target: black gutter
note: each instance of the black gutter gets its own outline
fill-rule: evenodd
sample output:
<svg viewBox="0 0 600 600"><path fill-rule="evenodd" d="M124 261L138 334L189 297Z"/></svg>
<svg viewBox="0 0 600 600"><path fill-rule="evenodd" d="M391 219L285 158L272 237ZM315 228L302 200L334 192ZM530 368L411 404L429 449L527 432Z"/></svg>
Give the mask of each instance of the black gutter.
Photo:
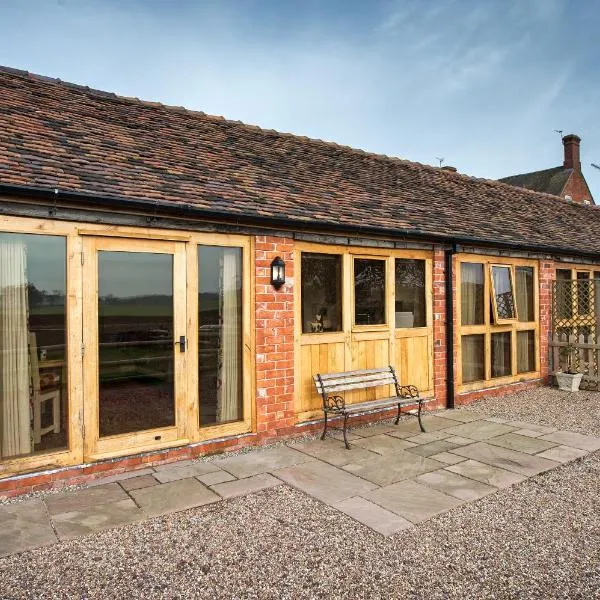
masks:
<svg viewBox="0 0 600 600"><path fill-rule="evenodd" d="M453 409L455 405L455 383L454 360L454 304L453 281L453 258L457 251L456 244L453 244L451 249L445 250L445 310L446 326L445 325L446 338L446 408Z"/></svg>
<svg viewBox="0 0 600 600"><path fill-rule="evenodd" d="M501 241L492 241L471 236L460 235L430 234L418 229L391 229L353 224L321 222L283 217L238 214L234 212L210 210L186 203L165 202L161 200L135 199L117 196L105 196L47 188L37 188L4 184L0 184L0 195L9 195L22 198L40 198L51 202L50 212L54 217L55 205L61 200L98 206L115 209L127 209L143 211L156 217L160 215L184 218L199 218L241 224L267 226L284 226L290 228L303 227L315 231L344 233L350 235L364 234L380 236L410 238L416 240L438 243L466 245L482 245L495 248L516 249L534 252L600 259L600 253L536 244ZM214 200L223 201L216 196Z"/></svg>

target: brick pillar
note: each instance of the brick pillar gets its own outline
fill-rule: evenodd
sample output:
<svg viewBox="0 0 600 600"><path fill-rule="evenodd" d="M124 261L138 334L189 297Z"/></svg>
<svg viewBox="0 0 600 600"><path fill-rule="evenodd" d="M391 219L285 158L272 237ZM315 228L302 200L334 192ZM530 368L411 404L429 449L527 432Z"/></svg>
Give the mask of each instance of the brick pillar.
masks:
<svg viewBox="0 0 600 600"><path fill-rule="evenodd" d="M433 265L433 343L434 365L434 391L436 400L439 407L445 407L447 400L446 357L447 357L446 334L446 301L445 278L445 262L444 249L440 247L436 246L434 250Z"/></svg>
<svg viewBox="0 0 600 600"><path fill-rule="evenodd" d="M546 380L549 376L550 369L549 358L549 336L551 331L552 321L552 280L554 279L555 267L553 261L541 260L539 266L539 339L540 361L540 377Z"/></svg>
<svg viewBox="0 0 600 600"><path fill-rule="evenodd" d="M294 395L294 279L293 240L281 237L263 236L255 236L255 312L256 352L256 425L258 434L264 439L276 437L279 431L293 426L295 418ZM274 289L270 282L271 275L270 266L272 261L277 255L285 261L286 284L278 290Z"/></svg>

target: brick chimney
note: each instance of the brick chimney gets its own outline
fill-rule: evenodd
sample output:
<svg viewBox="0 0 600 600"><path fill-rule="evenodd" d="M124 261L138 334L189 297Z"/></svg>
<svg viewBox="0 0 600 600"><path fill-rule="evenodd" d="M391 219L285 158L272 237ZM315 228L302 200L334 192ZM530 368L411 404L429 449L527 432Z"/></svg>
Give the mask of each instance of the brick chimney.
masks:
<svg viewBox="0 0 600 600"><path fill-rule="evenodd" d="M563 164L566 169L573 169L579 171L581 170L580 153L580 146L581 138L574 134L570 134L563 137L562 139L564 147L564 162Z"/></svg>

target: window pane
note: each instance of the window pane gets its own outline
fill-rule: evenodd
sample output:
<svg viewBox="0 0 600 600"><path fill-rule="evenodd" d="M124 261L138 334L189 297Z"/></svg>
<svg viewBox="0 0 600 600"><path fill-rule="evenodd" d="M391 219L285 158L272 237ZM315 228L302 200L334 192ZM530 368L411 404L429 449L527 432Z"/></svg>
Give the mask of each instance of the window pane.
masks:
<svg viewBox="0 0 600 600"><path fill-rule="evenodd" d="M67 448L68 418L66 328L66 242L64 237L23 234L0 233L0 459Z"/></svg>
<svg viewBox="0 0 600 600"><path fill-rule="evenodd" d="M461 321L462 325L475 325L484 323L484 268L483 264L477 263L465 263L461 263Z"/></svg>
<svg viewBox="0 0 600 600"><path fill-rule="evenodd" d="M342 330L342 311L341 292L342 270L342 257L338 255L307 253L301 253L301 287L302 333L315 333Z"/></svg>
<svg viewBox="0 0 600 600"><path fill-rule="evenodd" d="M504 333L496 333L491 335L491 375L493 378L511 375L512 371L511 364L511 332L506 332Z"/></svg>
<svg viewBox="0 0 600 600"><path fill-rule="evenodd" d="M462 337L462 342L461 346L462 352L462 381L465 383L484 379L485 375L484 335L467 335Z"/></svg>
<svg viewBox="0 0 600 600"><path fill-rule="evenodd" d="M492 266L492 277L495 296L496 311L497 319L515 319L515 307L511 276L510 271L510 267L504 266Z"/></svg>
<svg viewBox="0 0 600 600"><path fill-rule="evenodd" d="M98 256L99 375L99 433L101 437L175 425L173 309L173 259L171 254L135 252L99 251Z"/></svg>
<svg viewBox="0 0 600 600"><path fill-rule="evenodd" d="M535 371L535 331L519 331L517 334L517 373L525 373Z"/></svg>
<svg viewBox="0 0 600 600"><path fill-rule="evenodd" d="M385 324L385 261L374 259L354 259L355 319L355 325Z"/></svg>
<svg viewBox="0 0 600 600"><path fill-rule="evenodd" d="M530 322L535 320L534 309L534 271L533 267L516 267L516 291L517 305L519 321L526 322Z"/></svg>
<svg viewBox="0 0 600 600"><path fill-rule="evenodd" d="M585 315L589 314L591 310L593 289L590 280L590 272L577 272L577 303L578 315Z"/></svg>
<svg viewBox="0 0 600 600"><path fill-rule="evenodd" d="M425 260L395 259L395 328L401 328L422 327L426 326L425 272Z"/></svg>
<svg viewBox="0 0 600 600"><path fill-rule="evenodd" d="M243 418L243 366L242 343L243 336L242 313L242 248L232 247L198 246L199 312L199 381L200 425L205 426L240 420Z"/></svg>
<svg viewBox="0 0 600 600"><path fill-rule="evenodd" d="M571 282L571 270L561 269L556 270L556 291L555 298L557 315L559 319L571 318L573 314L573 284Z"/></svg>

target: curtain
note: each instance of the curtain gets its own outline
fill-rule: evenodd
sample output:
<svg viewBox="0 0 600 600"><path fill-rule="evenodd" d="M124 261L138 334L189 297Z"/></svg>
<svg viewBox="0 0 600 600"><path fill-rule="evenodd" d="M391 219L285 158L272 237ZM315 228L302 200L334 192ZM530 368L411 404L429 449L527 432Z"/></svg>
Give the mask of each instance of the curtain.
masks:
<svg viewBox="0 0 600 600"><path fill-rule="evenodd" d="M491 366L492 374L491 372L492 377L498 377L510 375L512 370L511 367L511 333L499 333L491 335L491 354L492 362Z"/></svg>
<svg viewBox="0 0 600 600"><path fill-rule="evenodd" d="M462 263L461 268L461 319L462 325L468 325L481 324L484 322L483 299L484 288L483 265L479 263Z"/></svg>
<svg viewBox="0 0 600 600"><path fill-rule="evenodd" d="M463 383L474 381L483 380L485 372L484 369L484 335L466 335L462 337L461 349L462 351L462 379Z"/></svg>
<svg viewBox="0 0 600 600"><path fill-rule="evenodd" d="M32 449L30 413L29 368L28 361L28 312L25 244L17 241L0 241L0 457L7 457L30 453Z"/></svg>
<svg viewBox="0 0 600 600"><path fill-rule="evenodd" d="M241 348L241 295L239 291L240 267L238 250L233 248L226 248L221 258L220 273L220 340L218 370L217 422L225 422L239 419Z"/></svg>
<svg viewBox="0 0 600 600"><path fill-rule="evenodd" d="M517 373L524 373L532 371L535 369L534 343L535 343L534 333L530 331L521 331L517 333Z"/></svg>
<svg viewBox="0 0 600 600"><path fill-rule="evenodd" d="M533 309L533 268L529 267L516 267L516 296L518 311L518 315L519 321L525 322L534 320Z"/></svg>

